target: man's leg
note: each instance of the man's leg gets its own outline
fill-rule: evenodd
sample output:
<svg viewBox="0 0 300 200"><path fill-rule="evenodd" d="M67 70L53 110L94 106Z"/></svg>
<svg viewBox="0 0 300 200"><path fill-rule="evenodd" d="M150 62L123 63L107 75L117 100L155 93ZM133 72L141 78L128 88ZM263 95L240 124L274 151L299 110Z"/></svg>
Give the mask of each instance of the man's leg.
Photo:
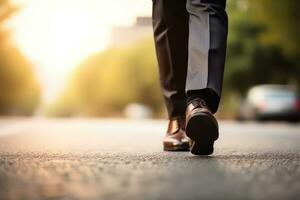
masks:
<svg viewBox="0 0 300 200"><path fill-rule="evenodd" d="M186 105L186 99L185 86L187 69L188 55L188 14L186 10L186 0L153 0L153 23L155 43L160 75L160 79L163 95L166 103L169 116L169 119L180 116L184 116Z"/></svg>
<svg viewBox="0 0 300 200"><path fill-rule="evenodd" d="M199 97L206 101L207 105L213 113L217 111L221 94L223 77L225 58L226 51L227 29L228 24L227 15L225 10L226 0L187 0L187 10L189 13L189 43L188 66L186 84L186 90L188 97L188 102L195 98Z"/></svg>
<svg viewBox="0 0 300 200"><path fill-rule="evenodd" d="M169 118L169 123L166 135L163 141L164 150L175 151L189 150L189 140L185 133L185 121L186 99L185 86L187 69L188 51L188 14L186 10L186 0L153 0L153 23L155 44L159 67L161 86L168 112Z"/></svg>
<svg viewBox="0 0 300 200"><path fill-rule="evenodd" d="M218 139L219 133L218 124L213 114L217 111L220 100L222 85L226 48L227 32L227 17L225 9L226 0L187 0L187 10L189 14L189 33L188 64L186 84L186 90L188 98L186 117L186 134L191 140L191 153L199 155L208 155L214 152L214 141Z"/></svg>

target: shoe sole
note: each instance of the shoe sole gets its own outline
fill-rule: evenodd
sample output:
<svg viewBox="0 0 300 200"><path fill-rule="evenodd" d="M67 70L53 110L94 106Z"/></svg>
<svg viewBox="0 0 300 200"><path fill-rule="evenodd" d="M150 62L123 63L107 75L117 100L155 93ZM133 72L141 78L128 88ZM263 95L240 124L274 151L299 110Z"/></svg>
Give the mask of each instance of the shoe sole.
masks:
<svg viewBox="0 0 300 200"><path fill-rule="evenodd" d="M188 121L187 125L186 126L186 133L189 138L194 141L191 147L190 148L191 153L195 155L209 155L213 153L214 149L214 141L217 140L219 135L218 126L216 119L208 114L204 113L197 113L192 116Z"/></svg>
<svg viewBox="0 0 300 200"><path fill-rule="evenodd" d="M164 145L164 151L189 151L189 144L184 144L182 145L175 146L165 147Z"/></svg>

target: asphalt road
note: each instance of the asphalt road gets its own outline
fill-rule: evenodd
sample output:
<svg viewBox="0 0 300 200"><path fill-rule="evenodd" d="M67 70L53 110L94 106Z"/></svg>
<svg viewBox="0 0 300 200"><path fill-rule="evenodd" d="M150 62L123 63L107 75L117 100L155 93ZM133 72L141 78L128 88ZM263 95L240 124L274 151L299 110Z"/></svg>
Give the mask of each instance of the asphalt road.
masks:
<svg viewBox="0 0 300 200"><path fill-rule="evenodd" d="M163 200L174 199L232 199L244 200L251 199L300 199L300 125L274 122L260 124L252 123L240 123L225 121L220 123L220 138L216 144L216 150L212 156L202 157L194 156L187 152L162 152L161 140L165 130L166 122L161 120L90 120L84 119L62 120L25 119L7 120L1 119L0 124L0 200L19 199L25 200L62 199L103 200L107 199L138 200L159 199Z"/></svg>

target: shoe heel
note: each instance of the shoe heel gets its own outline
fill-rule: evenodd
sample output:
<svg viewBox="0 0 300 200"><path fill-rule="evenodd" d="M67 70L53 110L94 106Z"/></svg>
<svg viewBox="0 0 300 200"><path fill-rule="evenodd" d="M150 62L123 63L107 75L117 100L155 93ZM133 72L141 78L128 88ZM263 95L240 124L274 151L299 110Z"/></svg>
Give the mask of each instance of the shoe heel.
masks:
<svg viewBox="0 0 300 200"><path fill-rule="evenodd" d="M186 126L186 133L189 138L194 141L193 145L190 148L191 153L197 155L208 155L212 154L214 150L213 145L214 145L214 141L218 139L219 134L218 127L216 120L210 116L205 114L199 114L192 116L188 121L188 122Z"/></svg>

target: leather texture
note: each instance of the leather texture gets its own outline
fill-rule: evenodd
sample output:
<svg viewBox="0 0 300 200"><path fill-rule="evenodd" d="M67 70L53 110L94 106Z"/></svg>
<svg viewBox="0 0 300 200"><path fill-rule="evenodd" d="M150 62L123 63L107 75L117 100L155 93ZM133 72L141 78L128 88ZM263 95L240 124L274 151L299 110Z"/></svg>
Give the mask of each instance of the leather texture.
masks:
<svg viewBox="0 0 300 200"><path fill-rule="evenodd" d="M188 105L186 109L186 122L195 114L200 112L209 115L213 115L212 113L206 104L207 103L203 100L199 98L195 98L197 99L192 100Z"/></svg>
<svg viewBox="0 0 300 200"><path fill-rule="evenodd" d="M185 130L185 117L177 117L179 118L174 118L169 120L167 131L163 141L164 150L169 151L188 151L189 149L189 139L186 135Z"/></svg>

